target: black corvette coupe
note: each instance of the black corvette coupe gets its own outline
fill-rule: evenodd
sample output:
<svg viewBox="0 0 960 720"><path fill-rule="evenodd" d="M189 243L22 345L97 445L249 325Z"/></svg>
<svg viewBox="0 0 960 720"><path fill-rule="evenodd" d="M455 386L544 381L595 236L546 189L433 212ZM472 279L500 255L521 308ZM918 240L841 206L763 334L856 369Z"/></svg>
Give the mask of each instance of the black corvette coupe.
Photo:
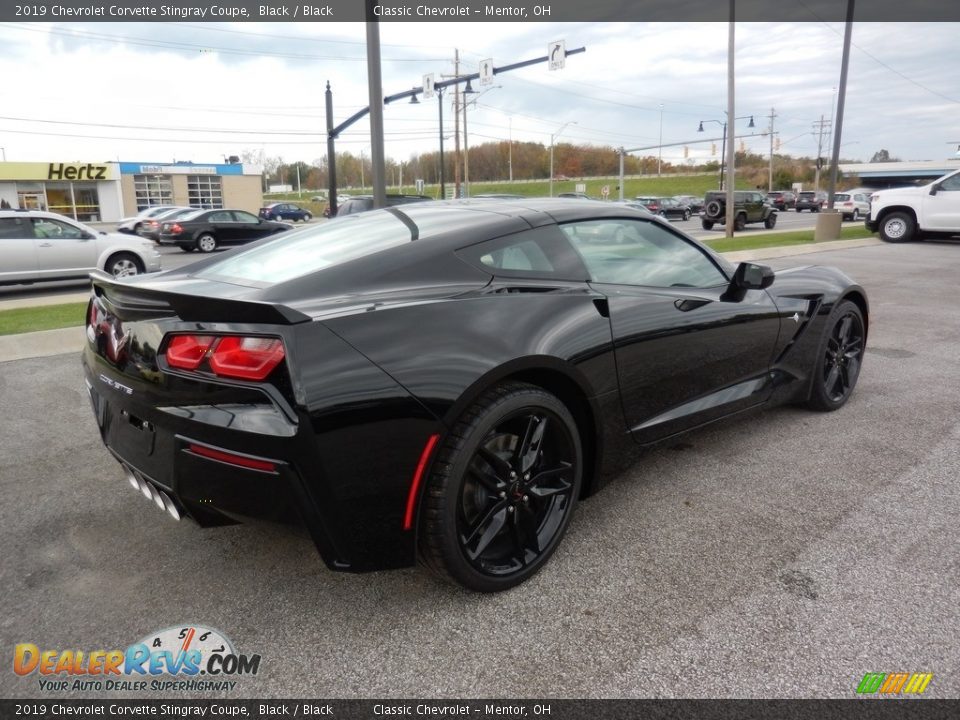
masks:
<svg viewBox="0 0 960 720"><path fill-rule="evenodd" d="M734 266L660 219L622 206L582 200L543 199L424 203L363 213L294 231L177 270L119 281L99 273L94 278L82 364L102 439L133 485L176 519L187 515L205 527L249 518L300 519L331 570L364 571L413 565L418 559L442 576L481 592L516 586L541 568L560 542L578 500L598 490L636 448L747 409L786 402L829 411L844 405L857 382L867 334L868 305L864 290L834 268L809 267L777 272L749 262Z"/></svg>

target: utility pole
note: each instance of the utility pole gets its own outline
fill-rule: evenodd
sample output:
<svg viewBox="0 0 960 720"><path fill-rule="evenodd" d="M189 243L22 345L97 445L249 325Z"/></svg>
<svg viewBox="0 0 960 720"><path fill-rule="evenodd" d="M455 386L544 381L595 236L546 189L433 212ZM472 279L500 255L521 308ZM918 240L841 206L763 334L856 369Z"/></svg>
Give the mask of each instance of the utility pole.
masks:
<svg viewBox="0 0 960 720"><path fill-rule="evenodd" d="M512 116L508 116L509 128L509 136L508 159L508 164L509 180L512 184L513 180L512 161Z"/></svg>
<svg viewBox="0 0 960 720"><path fill-rule="evenodd" d="M822 165L822 155L823 137L825 128L830 126L831 122L824 120L824 115L821 115L820 121L813 125L818 128L818 146L815 177L815 190L819 190L820 176L820 172Z"/></svg>
<svg viewBox="0 0 960 720"><path fill-rule="evenodd" d="M774 121L776 116L775 109L771 107L771 112L769 117L770 121L769 129L770 135L770 152L768 178L768 192L773 191L773 169L774 147Z"/></svg>
<svg viewBox="0 0 960 720"><path fill-rule="evenodd" d="M375 0L366 0L366 35L368 82L368 94L370 105L370 133L372 169L371 167L374 208L386 207L386 186L384 146L382 90L379 21L374 12Z"/></svg>
<svg viewBox="0 0 960 720"><path fill-rule="evenodd" d="M455 146L454 172L455 198L461 198L461 166L460 143L460 89L459 85L454 85L454 110L455 130L454 134ZM454 78L459 77L459 50L455 48L454 69Z"/></svg>
<svg viewBox="0 0 960 720"><path fill-rule="evenodd" d="M831 164L828 185L828 210L834 210L834 197L838 173L838 168L844 113L846 89L855 0L848 0L845 29L838 102L836 109L836 116L835 133L831 157Z"/></svg>

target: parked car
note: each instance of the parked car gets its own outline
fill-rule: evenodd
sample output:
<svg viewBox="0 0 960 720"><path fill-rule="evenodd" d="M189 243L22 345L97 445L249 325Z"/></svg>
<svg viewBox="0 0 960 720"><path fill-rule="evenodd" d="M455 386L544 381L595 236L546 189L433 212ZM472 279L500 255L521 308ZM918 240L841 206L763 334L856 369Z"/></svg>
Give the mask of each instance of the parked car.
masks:
<svg viewBox="0 0 960 720"><path fill-rule="evenodd" d="M484 193L482 194L472 195L470 199L523 199L527 196L505 193Z"/></svg>
<svg viewBox="0 0 960 720"><path fill-rule="evenodd" d="M279 203L272 203L260 209L259 216L264 219L280 222L286 220L294 220L306 222L312 219L312 213L294 204L278 202Z"/></svg>
<svg viewBox="0 0 960 720"><path fill-rule="evenodd" d="M697 214L703 209L703 199L699 197L691 195L678 195L673 198L682 204L687 205L690 209L692 214Z"/></svg>
<svg viewBox="0 0 960 720"><path fill-rule="evenodd" d="M636 197L635 201L641 203L652 213L661 217L688 220L691 216L692 212L689 206L669 197Z"/></svg>
<svg viewBox="0 0 960 720"><path fill-rule="evenodd" d="M826 205L828 200L826 192L822 191L802 191L798 193L795 204L795 210L799 213L806 209L816 213L821 211Z"/></svg>
<svg viewBox="0 0 960 720"><path fill-rule="evenodd" d="M95 278L82 364L100 436L131 484L174 518L189 517L208 527L255 517L301 520L330 570L359 572L423 564L445 578L477 591L505 591L541 570L559 544L580 499L596 492L635 455L635 449L717 420L732 426L743 411L787 402L829 411L844 407L856 384L867 338L868 308L865 290L833 267L809 266L784 272L746 261L736 266L662 220L614 203L528 199L498 203L419 203L355 214L193 264L188 271L119 284L104 274ZM104 532L141 532L160 544L168 530L148 522L113 526ZM215 561L200 537L193 553ZM567 565L566 573L590 564L585 556ZM589 522L606 523L603 513L593 512ZM123 335L123 348L108 340Z"/></svg>
<svg viewBox="0 0 960 720"><path fill-rule="evenodd" d="M157 242L159 241L160 230L163 222L175 220L183 217L189 214L196 212L197 208L174 208L158 215L155 217L144 220L140 226L138 233L141 237Z"/></svg>
<svg viewBox="0 0 960 720"><path fill-rule="evenodd" d="M767 201L774 207L782 211L795 207L797 198L794 192L790 191L771 191L766 194Z"/></svg>
<svg viewBox="0 0 960 720"><path fill-rule="evenodd" d="M374 199L372 195L359 195L351 197L347 200L339 205L339 209L337 213L337 217L344 216L367 211L373 209L374 203ZM389 194L386 197L387 206L390 207L431 200L432 198L422 195L411 195Z"/></svg>
<svg viewBox="0 0 960 720"><path fill-rule="evenodd" d="M208 253L223 245L243 244L270 235L292 229L291 225L262 219L242 210L220 209L216 210L197 210L176 220L162 223L159 238L160 244L178 245L184 251L198 250L204 253Z"/></svg>
<svg viewBox="0 0 960 720"><path fill-rule="evenodd" d="M591 199L590 196L585 193L577 192L562 192L557 195L558 198L575 199Z"/></svg>
<svg viewBox="0 0 960 720"><path fill-rule="evenodd" d="M99 231L58 214L39 211L13 210L0 210L0 284L12 284L81 279L85 280L91 271L100 270L120 279L146 272L155 272L161 270L161 258L153 244L129 235Z"/></svg>
<svg viewBox="0 0 960 720"><path fill-rule="evenodd" d="M929 237L933 238L953 236L960 233L960 169L949 173L932 182L916 187L893 188L874 192L870 197L870 211L864 226L872 232L878 232L881 239L887 242L906 242Z"/></svg>
<svg viewBox="0 0 960 720"><path fill-rule="evenodd" d="M158 205L144 209L135 216L126 218L120 220L117 228L118 232L132 234L138 234L143 223L150 219L155 218L171 210L176 209L184 208L184 206L170 205Z"/></svg>
<svg viewBox="0 0 960 720"><path fill-rule="evenodd" d="M762 222L767 229L771 229L775 227L777 220L777 211L767 202L764 193L753 191L734 191L734 227L736 231L743 230L746 224ZM716 224L725 225L727 196L726 191L711 191L705 194L704 203L704 208L700 215L703 229L710 230Z"/></svg>
<svg viewBox="0 0 960 720"><path fill-rule="evenodd" d="M856 192L854 193L834 193L834 209L842 214L843 219L856 221L863 217L869 216L870 212L870 205L869 194Z"/></svg>

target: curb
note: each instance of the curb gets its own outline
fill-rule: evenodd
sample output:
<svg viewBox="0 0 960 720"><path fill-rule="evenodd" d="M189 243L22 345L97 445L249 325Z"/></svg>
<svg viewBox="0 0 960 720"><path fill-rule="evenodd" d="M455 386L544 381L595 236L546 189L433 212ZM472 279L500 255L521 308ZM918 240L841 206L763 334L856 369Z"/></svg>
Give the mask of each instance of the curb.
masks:
<svg viewBox="0 0 960 720"><path fill-rule="evenodd" d="M25 359L80 352L86 337L84 326L65 328L13 335L0 335L0 363ZM828 241L812 244L776 247L721 253L729 261L735 263L817 253L832 250L884 245L878 238L871 237L849 240ZM0 310L21 307L41 306L83 301L89 297L89 291L75 296L69 295L8 301L0 301Z"/></svg>

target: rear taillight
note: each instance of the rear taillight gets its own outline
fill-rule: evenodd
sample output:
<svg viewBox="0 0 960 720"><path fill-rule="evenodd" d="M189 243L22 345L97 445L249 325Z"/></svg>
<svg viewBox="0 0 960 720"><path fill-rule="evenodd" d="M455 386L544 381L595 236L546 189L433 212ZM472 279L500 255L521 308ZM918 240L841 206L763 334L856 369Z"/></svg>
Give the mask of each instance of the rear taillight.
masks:
<svg viewBox="0 0 960 720"><path fill-rule="evenodd" d="M183 229L181 225L177 223L175 223L167 227L170 233L177 234L182 233Z"/></svg>
<svg viewBox="0 0 960 720"><path fill-rule="evenodd" d="M95 300L91 300L89 304L88 314L87 321L88 326L96 327L99 317L98 312L97 305Z"/></svg>
<svg viewBox="0 0 960 720"><path fill-rule="evenodd" d="M273 337L239 336L218 336L185 334L173 336L168 343L165 355L168 364L174 368L191 371L198 370L206 359L211 371L220 377L262 381L283 361L286 353L281 339Z"/></svg>

